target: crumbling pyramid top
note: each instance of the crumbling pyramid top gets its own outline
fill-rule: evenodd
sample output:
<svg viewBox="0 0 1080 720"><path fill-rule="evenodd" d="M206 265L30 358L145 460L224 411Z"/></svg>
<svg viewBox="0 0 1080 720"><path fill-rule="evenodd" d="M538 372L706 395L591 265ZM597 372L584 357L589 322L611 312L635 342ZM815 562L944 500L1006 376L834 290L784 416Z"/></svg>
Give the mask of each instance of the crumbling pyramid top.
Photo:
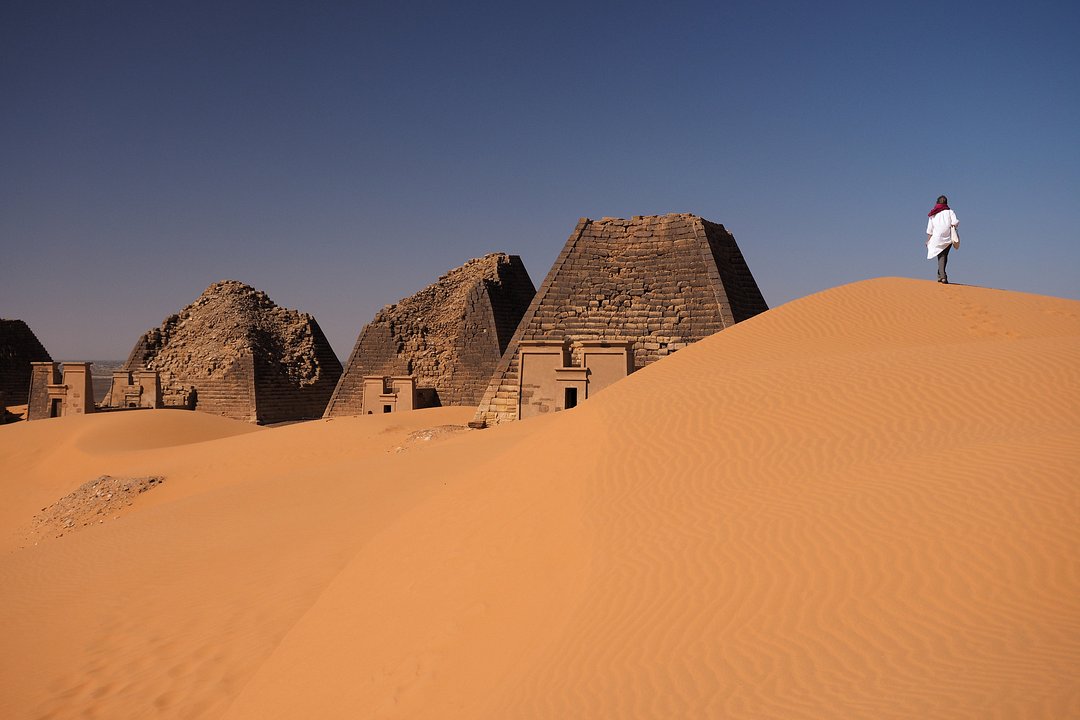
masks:
<svg viewBox="0 0 1080 720"><path fill-rule="evenodd" d="M320 417L341 373L341 365L313 316L277 306L265 293L238 281L227 280L212 284L198 299L141 337L122 369L131 370L142 368L159 371L164 405L180 406L239 419L266 423Z"/></svg>
<svg viewBox="0 0 1080 720"><path fill-rule="evenodd" d="M498 252L469 261L443 275L434 283L412 295L382 309L361 331L337 388L327 408L327 416L358 414L362 403L362 380L365 375L412 375L425 397L421 404L457 405L477 403L489 377L536 291L519 257Z"/></svg>
<svg viewBox="0 0 1080 720"><path fill-rule="evenodd" d="M142 336L125 365L128 370L141 367L187 378L221 378L245 355L279 363L287 376L299 385L311 384L319 378L320 367L315 345L322 337L311 315L277 306L265 293L239 281L225 280L211 285L191 304Z"/></svg>
<svg viewBox="0 0 1080 720"><path fill-rule="evenodd" d="M460 333L470 297L480 285L492 287L501 286L507 268L518 258L502 253L494 253L473 259L439 277L437 281L414 294L382 309L373 317L372 324L391 324L405 343L405 350L412 358L414 364L423 365L423 356L430 356L434 363ZM510 340L508 335L503 344Z"/></svg>

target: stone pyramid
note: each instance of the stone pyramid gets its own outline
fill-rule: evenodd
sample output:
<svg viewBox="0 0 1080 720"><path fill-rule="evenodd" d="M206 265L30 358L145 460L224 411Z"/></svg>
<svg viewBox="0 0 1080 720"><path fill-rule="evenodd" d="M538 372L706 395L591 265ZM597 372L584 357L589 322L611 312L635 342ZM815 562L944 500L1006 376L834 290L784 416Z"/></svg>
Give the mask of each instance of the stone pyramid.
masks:
<svg viewBox="0 0 1080 720"><path fill-rule="evenodd" d="M416 381L417 407L477 404L494 369L535 293L535 287L519 257L496 252L470 261L440 277L438 281L413 295L383 309L362 329L326 412L327 417L362 414L364 376L412 376Z"/></svg>
<svg viewBox="0 0 1080 720"><path fill-rule="evenodd" d="M580 219L528 309L485 391L473 424L481 427L569 407L613 381L678 349L768 309L734 237L722 226L689 213L626 218ZM528 378L522 376L522 349L529 351L534 375Z"/></svg>
<svg viewBox="0 0 1080 720"><path fill-rule="evenodd" d="M132 371L142 368L159 372L165 405L189 407L246 421L269 423L320 417L341 374L341 365L313 316L278 306L263 292L237 281L222 281L212 285L190 305L141 336L122 369Z"/></svg>
<svg viewBox="0 0 1080 720"><path fill-rule="evenodd" d="M24 321L15 319L0 319L0 408L9 405L21 405L27 403L33 362L51 362L51 357L34 333Z"/></svg>

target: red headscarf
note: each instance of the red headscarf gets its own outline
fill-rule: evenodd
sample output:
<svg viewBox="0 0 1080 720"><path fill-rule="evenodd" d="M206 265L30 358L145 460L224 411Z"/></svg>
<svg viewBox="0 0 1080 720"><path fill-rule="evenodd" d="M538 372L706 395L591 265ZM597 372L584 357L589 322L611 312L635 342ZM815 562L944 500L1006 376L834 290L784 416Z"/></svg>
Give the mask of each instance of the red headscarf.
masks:
<svg viewBox="0 0 1080 720"><path fill-rule="evenodd" d="M946 204L937 203L934 207L928 214L928 217L932 217L938 213L945 210L950 210L949 206Z"/></svg>

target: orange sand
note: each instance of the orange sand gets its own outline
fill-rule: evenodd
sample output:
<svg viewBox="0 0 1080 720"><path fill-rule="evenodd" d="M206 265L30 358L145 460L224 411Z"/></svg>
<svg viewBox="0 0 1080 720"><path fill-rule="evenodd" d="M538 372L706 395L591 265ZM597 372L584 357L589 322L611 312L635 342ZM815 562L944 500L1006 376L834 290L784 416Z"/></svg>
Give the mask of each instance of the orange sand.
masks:
<svg viewBox="0 0 1080 720"><path fill-rule="evenodd" d="M415 429L466 422L472 410L449 408L261 429L206 415L167 411L119 413L0 427L0 716L7 718L610 718L898 718L1079 717L1080 704L1080 303L1047 297L885 278L842 287L777 308L646 368L570 412L484 431L404 442ZM26 547L25 528L40 509L100 474L167 477L114 519Z"/></svg>

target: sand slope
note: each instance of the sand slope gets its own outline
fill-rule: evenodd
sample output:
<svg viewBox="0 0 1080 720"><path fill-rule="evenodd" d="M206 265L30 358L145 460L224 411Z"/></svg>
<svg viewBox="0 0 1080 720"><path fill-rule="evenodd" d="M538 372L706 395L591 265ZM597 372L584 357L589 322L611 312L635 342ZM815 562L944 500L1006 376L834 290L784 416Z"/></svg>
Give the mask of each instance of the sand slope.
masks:
<svg viewBox="0 0 1080 720"><path fill-rule="evenodd" d="M63 494L97 473L162 474L168 482L141 497L119 520L22 548L17 526L33 504L4 509L0 561L0 716L21 717L730 717L760 718L1071 717L1080 711L1080 303L1037 296L884 278L841 287L775 309L642 370L569 413L418 444L404 442L413 429L465 421L469 410L448 409L239 432L193 414L192 441L169 446L167 427L133 440L116 415L0 427L3 492L9 496L30 477L37 493Z"/></svg>

